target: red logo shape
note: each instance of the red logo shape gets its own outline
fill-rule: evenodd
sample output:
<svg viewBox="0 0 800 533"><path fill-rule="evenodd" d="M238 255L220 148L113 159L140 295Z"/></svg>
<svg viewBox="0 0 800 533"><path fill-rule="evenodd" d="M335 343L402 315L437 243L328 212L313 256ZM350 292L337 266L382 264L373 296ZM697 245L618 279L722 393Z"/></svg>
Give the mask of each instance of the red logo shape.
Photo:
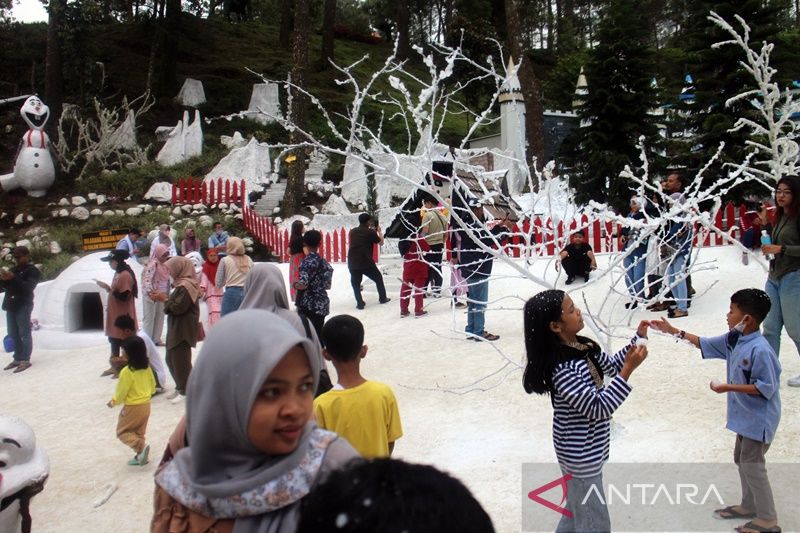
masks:
<svg viewBox="0 0 800 533"><path fill-rule="evenodd" d="M573 475L569 473L559 478L554 480L533 490L528 494L528 498L535 502L563 515L569 518L573 518L573 513L567 509L561 506L566 501L568 492L568 487L567 482L572 479ZM539 495L559 486L562 488L562 497L558 505L539 496Z"/></svg>

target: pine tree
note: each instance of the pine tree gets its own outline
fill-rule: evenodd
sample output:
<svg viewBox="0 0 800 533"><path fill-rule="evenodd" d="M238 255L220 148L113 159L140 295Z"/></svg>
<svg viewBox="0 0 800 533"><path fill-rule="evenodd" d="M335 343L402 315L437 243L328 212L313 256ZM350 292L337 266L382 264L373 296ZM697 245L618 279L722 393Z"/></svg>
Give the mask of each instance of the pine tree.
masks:
<svg viewBox="0 0 800 533"><path fill-rule="evenodd" d="M637 3L633 0L612 0L605 9L597 34L598 45L592 52L585 70L589 92L579 110L582 126L576 129L567 145L572 147L566 161L571 185L576 191L576 200L580 202L591 200L604 201L621 208L627 207L631 193L629 181L618 176L625 166L640 166L640 152L637 146L639 136L644 135L650 150L654 152L658 139L658 133L649 111L656 106L656 91L651 83L655 68L654 55L648 43L648 29L637 17Z"/></svg>
<svg viewBox="0 0 800 533"><path fill-rule="evenodd" d="M712 47L715 43L727 40L730 36L707 19L709 12L714 11L733 24L735 14L741 16L751 28L751 43L758 45L765 40L773 40L778 31L778 10L785 0L732 0L720 1L700 0L690 4L687 31L681 39L688 52L687 70L693 75L695 84L695 98L692 112L687 115L687 128L695 133L691 143L686 143L668 155L677 165L686 168L690 176L694 174L710 161L723 141L725 146L721 156L704 174L704 185L710 184L729 173L727 164L742 162L747 152L745 141L749 135L747 131L729 132L739 117L756 114L750 101L741 101L726 107L726 100L754 87L753 79L740 64L742 57L741 50L734 46Z"/></svg>

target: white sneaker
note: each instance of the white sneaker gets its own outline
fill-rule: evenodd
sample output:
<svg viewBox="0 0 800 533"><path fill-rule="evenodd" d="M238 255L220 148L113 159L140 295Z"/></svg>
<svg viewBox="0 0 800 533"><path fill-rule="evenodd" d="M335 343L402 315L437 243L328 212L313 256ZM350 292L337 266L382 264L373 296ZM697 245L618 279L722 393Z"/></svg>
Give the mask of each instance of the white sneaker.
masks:
<svg viewBox="0 0 800 533"><path fill-rule="evenodd" d="M788 386L793 387L800 387L800 375L796 376L797 377L792 378L787 381Z"/></svg>
<svg viewBox="0 0 800 533"><path fill-rule="evenodd" d="M177 390L173 390L166 394L165 398L169 400L171 400L177 397L179 394Z"/></svg>
<svg viewBox="0 0 800 533"><path fill-rule="evenodd" d="M178 404L184 401L185 397L184 395L178 394L175 397L170 400L170 403L174 404Z"/></svg>

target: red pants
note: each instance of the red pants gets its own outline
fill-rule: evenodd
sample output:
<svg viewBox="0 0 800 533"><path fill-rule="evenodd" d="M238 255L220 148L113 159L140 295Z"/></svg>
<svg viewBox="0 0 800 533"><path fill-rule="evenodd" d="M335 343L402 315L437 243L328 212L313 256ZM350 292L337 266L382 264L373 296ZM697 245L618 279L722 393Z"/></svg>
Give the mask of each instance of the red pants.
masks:
<svg viewBox="0 0 800 533"><path fill-rule="evenodd" d="M405 313L409 311L409 306L412 294L415 302L415 313L419 313L423 311L423 300L424 288L427 283L427 272L412 272L403 272L402 284L400 294L400 305L401 313Z"/></svg>

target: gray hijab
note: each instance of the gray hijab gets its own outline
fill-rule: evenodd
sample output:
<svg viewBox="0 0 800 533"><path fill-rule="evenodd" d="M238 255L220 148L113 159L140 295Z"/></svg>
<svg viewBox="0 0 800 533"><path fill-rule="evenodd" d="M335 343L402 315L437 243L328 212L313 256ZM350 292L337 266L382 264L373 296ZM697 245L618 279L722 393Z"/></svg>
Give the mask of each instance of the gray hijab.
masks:
<svg viewBox="0 0 800 533"><path fill-rule="evenodd" d="M256 263L246 276L243 289L244 295L240 309L252 308L268 310L274 312L278 309L290 310L284 278L279 268L273 264L267 263Z"/></svg>
<svg viewBox="0 0 800 533"><path fill-rule="evenodd" d="M245 279L243 290L244 296L239 309L261 309L273 312L294 326L302 336L310 336L314 343L317 356L320 362L320 368L326 368L316 330L312 327L307 328L299 314L290 309L284 278L279 268L272 263L256 263Z"/></svg>
<svg viewBox="0 0 800 533"><path fill-rule="evenodd" d="M258 487L295 469L308 451L308 440L315 425L309 421L295 451L288 455L276 457L266 456L252 445L247 436L247 426L254 401L268 375L291 348L299 344L307 353L316 389L319 372L319 362L312 342L291 325L273 313L262 310L247 309L226 315L209 331L191 374L187 389L187 433L191 447L179 450L174 460L179 471L192 489L210 498L224 498L238 495Z"/></svg>

